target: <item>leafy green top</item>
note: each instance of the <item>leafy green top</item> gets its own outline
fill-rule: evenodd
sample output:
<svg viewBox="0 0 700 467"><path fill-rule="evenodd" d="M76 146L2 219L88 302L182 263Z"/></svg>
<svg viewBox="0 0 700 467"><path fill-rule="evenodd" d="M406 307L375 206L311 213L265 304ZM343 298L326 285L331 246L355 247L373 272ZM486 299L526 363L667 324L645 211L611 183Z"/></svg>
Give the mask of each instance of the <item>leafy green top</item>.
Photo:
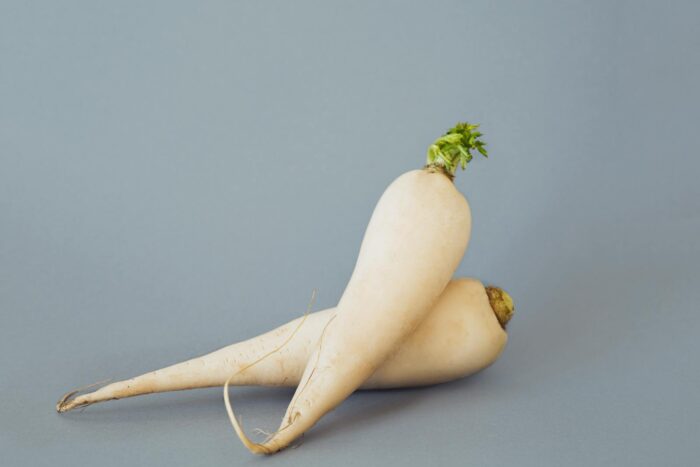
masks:
<svg viewBox="0 0 700 467"><path fill-rule="evenodd" d="M488 153L485 147L485 143L480 140L482 133L477 131L479 124L459 123L449 130L428 147L427 154L427 167L441 169L451 178L453 178L458 167L465 169L467 164L473 159L472 151L476 150L485 157L488 157Z"/></svg>

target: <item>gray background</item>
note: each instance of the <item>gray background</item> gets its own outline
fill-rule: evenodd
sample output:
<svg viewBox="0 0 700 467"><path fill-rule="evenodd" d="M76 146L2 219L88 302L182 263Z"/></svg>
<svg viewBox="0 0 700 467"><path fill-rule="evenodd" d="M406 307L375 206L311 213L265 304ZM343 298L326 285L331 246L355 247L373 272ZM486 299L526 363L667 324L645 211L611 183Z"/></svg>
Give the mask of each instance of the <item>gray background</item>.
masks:
<svg viewBox="0 0 700 467"><path fill-rule="evenodd" d="M0 3L0 443L3 465L308 465L691 465L697 460L700 405L698 289L700 57L697 2L354 2L4 2ZM475 162L455 181L471 202L474 220L472 243L458 273L502 285L514 295L518 306L507 351L492 368L466 380L427 389L356 394L307 434L301 447L264 460L248 453L232 433L218 389L146 397L100 405L61 417L53 412L56 399L68 389L107 378L122 378L184 359L256 334L301 314L314 287L320 291L317 309L335 304L351 272L361 238L375 201L393 178L422 164L426 145L453 123L464 118L481 122L493 157ZM247 429L276 427L289 399L289 390L244 388L231 393Z"/></svg>

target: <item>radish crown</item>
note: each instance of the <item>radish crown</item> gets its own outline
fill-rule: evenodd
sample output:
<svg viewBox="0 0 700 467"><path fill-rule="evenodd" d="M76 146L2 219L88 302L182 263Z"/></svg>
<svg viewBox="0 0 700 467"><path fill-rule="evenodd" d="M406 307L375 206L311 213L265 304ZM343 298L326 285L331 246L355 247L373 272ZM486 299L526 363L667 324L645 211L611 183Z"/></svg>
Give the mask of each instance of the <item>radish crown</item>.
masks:
<svg viewBox="0 0 700 467"><path fill-rule="evenodd" d="M488 153L485 147L485 143L479 139L483 134L477 130L480 124L472 124L466 122L459 123L449 130L428 147L427 154L427 168L432 169L437 169L443 171L448 177L453 178L458 167L465 169L467 165L473 158L472 151L476 150L485 157L488 157Z"/></svg>
<svg viewBox="0 0 700 467"><path fill-rule="evenodd" d="M503 329L505 330L508 323L514 314L515 308L513 300L505 290L495 286L487 286L485 289L492 309Z"/></svg>

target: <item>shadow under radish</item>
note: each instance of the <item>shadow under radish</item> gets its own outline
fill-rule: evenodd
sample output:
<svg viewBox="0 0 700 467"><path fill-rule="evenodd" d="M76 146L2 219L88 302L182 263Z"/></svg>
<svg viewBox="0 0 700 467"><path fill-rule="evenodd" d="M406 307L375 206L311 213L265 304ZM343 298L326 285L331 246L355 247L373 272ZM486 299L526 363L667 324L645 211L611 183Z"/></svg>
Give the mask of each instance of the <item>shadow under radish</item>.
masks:
<svg viewBox="0 0 700 467"><path fill-rule="evenodd" d="M313 443L345 436L351 432L359 432L376 424L383 423L391 423L400 416L402 412L414 410L424 404L429 404L436 400L456 394L468 398L473 389L481 385L488 386L487 376L484 371L459 380L430 386L409 388L383 389L358 391L354 393L336 409L328 414L314 427L304 435L302 443Z"/></svg>

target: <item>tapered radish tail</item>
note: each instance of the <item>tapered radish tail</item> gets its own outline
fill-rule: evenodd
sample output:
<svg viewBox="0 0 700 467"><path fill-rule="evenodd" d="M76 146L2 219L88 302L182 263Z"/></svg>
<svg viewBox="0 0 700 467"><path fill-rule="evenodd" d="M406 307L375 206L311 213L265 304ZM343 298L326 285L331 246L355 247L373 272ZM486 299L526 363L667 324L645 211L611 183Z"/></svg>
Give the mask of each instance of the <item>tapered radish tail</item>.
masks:
<svg viewBox="0 0 700 467"><path fill-rule="evenodd" d="M252 452L258 454L271 454L284 447L284 445L277 449L270 448L267 443L274 441L276 436L286 429L292 426L295 420L291 419L287 424L281 427L275 432L269 433L266 441L262 444L253 442L246 434L235 415L230 401L229 388L230 382L235 377L235 373L224 382L223 394L226 410L230 421L236 433L244 445ZM321 347L327 329L335 317L334 315L324 327L319 339L319 347ZM315 353L315 360L314 369L318 362L319 353ZM292 406L298 394L292 400ZM307 379L306 384L310 381Z"/></svg>
<svg viewBox="0 0 700 467"><path fill-rule="evenodd" d="M232 376L228 378L229 384L232 378L237 377L240 385L258 381L264 384L253 375L246 377L246 370L261 362L278 351L289 343L307 321L318 293L314 288L306 311L284 341L262 355L244 358L242 362L234 357L242 352L237 350L246 345L246 341L226 347L215 352L126 380L109 384L93 392L85 394L79 394L88 389L105 384L107 382L97 383L69 392L58 401L56 410L61 413L100 402L154 393L200 388L222 386L227 374ZM286 329L292 322L266 334L269 335ZM257 340L265 339L265 334ZM236 371L229 370L238 367Z"/></svg>
<svg viewBox="0 0 700 467"><path fill-rule="evenodd" d="M248 438L235 415L229 397L229 389L230 379L224 383L223 392L226 410L231 423L237 435L246 448L252 452L258 454L271 454L272 452L263 444L255 443ZM271 436L273 436L277 433L272 433Z"/></svg>
<svg viewBox="0 0 700 467"><path fill-rule="evenodd" d="M78 394L93 388L107 384L111 380L105 380L103 381L84 386L71 391L62 396L57 403L56 408L57 412L63 413L73 409L90 405L90 402L82 400L76 401Z"/></svg>

